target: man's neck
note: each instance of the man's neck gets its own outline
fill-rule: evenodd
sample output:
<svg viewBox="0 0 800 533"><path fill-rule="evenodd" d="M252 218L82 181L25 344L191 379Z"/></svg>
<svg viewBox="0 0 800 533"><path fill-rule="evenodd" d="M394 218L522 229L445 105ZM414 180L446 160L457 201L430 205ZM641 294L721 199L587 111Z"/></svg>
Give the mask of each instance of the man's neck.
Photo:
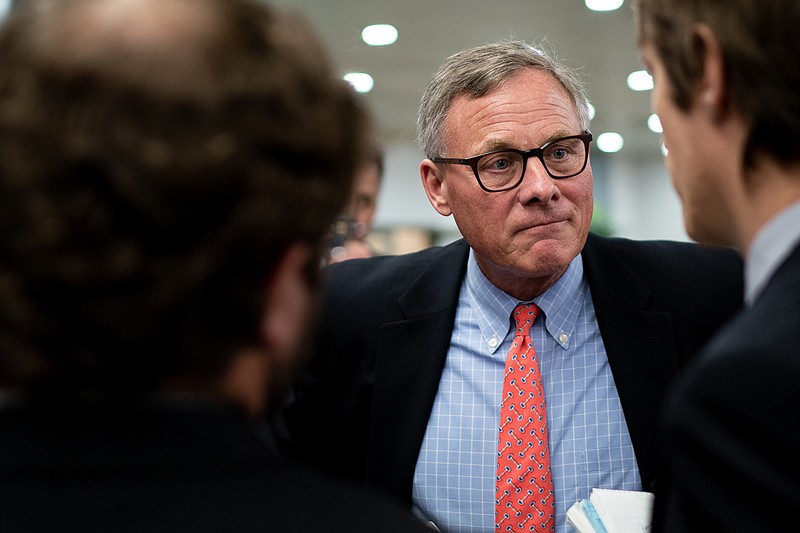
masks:
<svg viewBox="0 0 800 533"><path fill-rule="evenodd" d="M761 159L755 168L745 174L745 192L748 197L744 203L749 209L738 213L739 240L738 247L744 257L748 256L753 242L759 231L763 228L777 215L791 205L800 200L800 163L789 166L779 165L775 161Z"/></svg>

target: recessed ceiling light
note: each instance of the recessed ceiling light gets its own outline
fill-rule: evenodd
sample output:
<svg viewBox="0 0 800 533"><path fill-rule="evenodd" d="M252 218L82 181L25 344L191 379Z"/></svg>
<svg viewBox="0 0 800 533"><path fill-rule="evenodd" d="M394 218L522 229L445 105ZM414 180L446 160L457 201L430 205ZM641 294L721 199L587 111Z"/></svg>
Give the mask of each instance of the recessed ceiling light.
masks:
<svg viewBox="0 0 800 533"><path fill-rule="evenodd" d="M360 72L351 72L342 77L343 79L352 85L355 90L360 93L366 93L372 90L374 83L373 77L366 73Z"/></svg>
<svg viewBox="0 0 800 533"><path fill-rule="evenodd" d="M588 9L595 11L610 11L618 9L622 6L624 0L585 0L585 4Z"/></svg>
<svg viewBox="0 0 800 533"><path fill-rule="evenodd" d="M0 0L0 20L4 19L8 14L11 8L12 2L11 0Z"/></svg>
<svg viewBox="0 0 800 533"><path fill-rule="evenodd" d="M647 121L648 128L655 133L663 133L663 128L660 119L656 113L650 115Z"/></svg>
<svg viewBox="0 0 800 533"><path fill-rule="evenodd" d="M628 75L627 80L628 87L632 90L637 91L645 91L653 89L654 84L652 76L645 70L639 70L633 72Z"/></svg>
<svg viewBox="0 0 800 533"><path fill-rule="evenodd" d="M362 40L367 44L373 46L383 46L393 44L398 38L398 31L394 26L387 24L374 24L365 27L362 31Z"/></svg>
<svg viewBox="0 0 800 533"><path fill-rule="evenodd" d="M596 145L601 152L612 153L620 151L624 144L624 139L619 133L613 132L604 132L597 137Z"/></svg>

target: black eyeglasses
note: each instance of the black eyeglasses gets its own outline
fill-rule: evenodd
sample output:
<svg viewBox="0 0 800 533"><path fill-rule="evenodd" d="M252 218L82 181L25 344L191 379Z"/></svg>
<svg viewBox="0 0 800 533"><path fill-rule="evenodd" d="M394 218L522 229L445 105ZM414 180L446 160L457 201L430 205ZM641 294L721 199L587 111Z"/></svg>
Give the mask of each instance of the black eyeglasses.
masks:
<svg viewBox="0 0 800 533"><path fill-rule="evenodd" d="M527 150L508 149L498 150L467 158L445 158L437 157L430 160L436 163L470 165L481 188L488 192L499 192L515 188L522 182L529 157L537 157L541 162L548 175L556 179L568 178L580 174L585 168L588 160L589 144L593 138L590 132L579 135L569 136L553 140L540 147Z"/></svg>

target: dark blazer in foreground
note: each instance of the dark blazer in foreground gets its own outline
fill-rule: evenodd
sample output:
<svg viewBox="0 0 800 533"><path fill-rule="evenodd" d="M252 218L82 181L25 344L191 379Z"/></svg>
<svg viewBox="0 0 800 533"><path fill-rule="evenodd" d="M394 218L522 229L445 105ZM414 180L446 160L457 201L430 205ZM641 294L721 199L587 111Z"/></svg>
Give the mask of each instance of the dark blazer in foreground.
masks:
<svg viewBox="0 0 800 533"><path fill-rule="evenodd" d="M657 500L656 525L659 531L678 532L786 532L799 530L796 513L800 506L800 254L799 247L781 266L758 299L715 337L687 373L687 379L674 390L667 404L665 446L668 459L662 498Z"/></svg>
<svg viewBox="0 0 800 533"><path fill-rule="evenodd" d="M281 462L271 456L243 418L221 408L194 410L163 408L130 409L113 407L84 409L80 407L44 412L25 408L0 409L0 531L6 533L29 532L148 532L254 532L377 533L392 532L423 533L428 530L406 510L382 499L311 473L304 468Z"/></svg>
<svg viewBox="0 0 800 533"><path fill-rule="evenodd" d="M402 256L347 261L329 268L317 356L294 401L287 408L281 421L302 458L326 470L359 480L411 502L413 474L449 346L459 292L466 269L469 246L459 240L451 245ZM687 243L641 242L590 235L582 256L600 328L619 393L645 488L649 489L655 476L658 418L665 390L681 365L740 307L742 298L741 263L734 251L714 250Z"/></svg>

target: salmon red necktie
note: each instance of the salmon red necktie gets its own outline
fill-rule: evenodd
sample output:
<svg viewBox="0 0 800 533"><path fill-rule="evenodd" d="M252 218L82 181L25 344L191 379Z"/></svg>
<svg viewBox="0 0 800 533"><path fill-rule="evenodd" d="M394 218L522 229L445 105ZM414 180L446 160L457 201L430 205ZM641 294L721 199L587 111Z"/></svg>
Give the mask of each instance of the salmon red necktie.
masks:
<svg viewBox="0 0 800 533"><path fill-rule="evenodd" d="M516 330L515 337L507 357L499 429L496 483L495 531L553 532L555 528L555 502L550 465L544 390L536 354L530 336L530 329L541 309L534 304L519 304L513 312Z"/></svg>

